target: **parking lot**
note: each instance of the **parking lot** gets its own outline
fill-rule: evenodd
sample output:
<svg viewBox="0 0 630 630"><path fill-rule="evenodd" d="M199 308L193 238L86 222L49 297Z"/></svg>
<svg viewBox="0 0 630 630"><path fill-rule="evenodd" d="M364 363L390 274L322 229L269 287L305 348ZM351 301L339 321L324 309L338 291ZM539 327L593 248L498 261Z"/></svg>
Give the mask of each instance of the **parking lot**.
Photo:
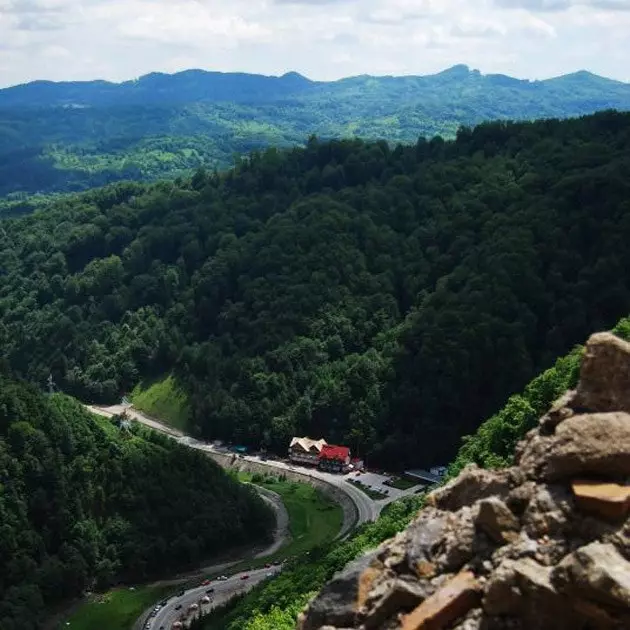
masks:
<svg viewBox="0 0 630 630"><path fill-rule="evenodd" d="M412 494L423 487L420 483L412 488L407 490L400 490L384 484L384 482L391 478L390 476L378 474L373 472L366 472L358 474L355 471L346 475L346 477L367 486L376 491L386 495L395 499L407 495Z"/></svg>

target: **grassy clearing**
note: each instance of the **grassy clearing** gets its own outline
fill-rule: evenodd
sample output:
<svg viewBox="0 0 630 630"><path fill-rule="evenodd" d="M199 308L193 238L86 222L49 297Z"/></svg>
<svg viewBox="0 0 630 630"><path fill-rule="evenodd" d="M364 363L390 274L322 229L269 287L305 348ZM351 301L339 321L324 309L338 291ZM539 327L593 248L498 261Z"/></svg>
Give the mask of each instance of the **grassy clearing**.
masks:
<svg viewBox="0 0 630 630"><path fill-rule="evenodd" d="M386 498L387 496L386 494L379 492L365 486L357 481L351 479L347 479L347 482L353 485L362 491L367 495L374 500L378 500Z"/></svg>
<svg viewBox="0 0 630 630"><path fill-rule="evenodd" d="M180 387L173 375L168 375L166 378L151 382L142 382L135 387L130 397L134 406L148 415L160 420L177 429L184 430L188 428L190 416L190 408L186 392Z"/></svg>
<svg viewBox="0 0 630 630"><path fill-rule="evenodd" d="M274 477L239 473L239 480L255 483L280 495L289 515L289 528L292 540L275 554L267 558L261 559L261 564L274 560L278 560L304 553L313 548L333 540L340 530L343 523L343 512L340 506L318 490L307 484L287 481ZM257 566L250 562L248 566Z"/></svg>
<svg viewBox="0 0 630 630"><path fill-rule="evenodd" d="M392 478L384 484L400 490L407 490L419 485L419 482L413 481L408 480L403 478Z"/></svg>
<svg viewBox="0 0 630 630"><path fill-rule="evenodd" d="M104 594L93 595L88 602L82 605L66 620L59 624L59 630L67 628L71 630L130 630L137 619L150 605L159 600L173 590L173 586L148 586L133 589L125 588L116 589Z"/></svg>

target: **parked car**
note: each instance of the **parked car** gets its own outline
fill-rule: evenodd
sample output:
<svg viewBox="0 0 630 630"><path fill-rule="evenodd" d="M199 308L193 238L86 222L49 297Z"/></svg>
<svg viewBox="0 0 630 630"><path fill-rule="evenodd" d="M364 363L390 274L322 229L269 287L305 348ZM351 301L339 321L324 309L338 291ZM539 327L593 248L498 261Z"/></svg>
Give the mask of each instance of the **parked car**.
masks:
<svg viewBox="0 0 630 630"><path fill-rule="evenodd" d="M268 572L267 574L266 572L266 577L273 577L274 573L273 575L273 572Z"/></svg>
<svg viewBox="0 0 630 630"><path fill-rule="evenodd" d="M202 581L201 586L208 586L206 585L210 584L210 580L208 579L206 579Z"/></svg>
<svg viewBox="0 0 630 630"><path fill-rule="evenodd" d="M202 603L205 604L211 603L210 602L210 598L208 596L204 596L201 600Z"/></svg>
<svg viewBox="0 0 630 630"><path fill-rule="evenodd" d="M243 580L249 579L250 576L247 574L243 574L245 575L242 575L240 579Z"/></svg>
<svg viewBox="0 0 630 630"><path fill-rule="evenodd" d="M175 606L175 610L180 610L182 609L182 605L180 604L179 604Z"/></svg>
<svg viewBox="0 0 630 630"><path fill-rule="evenodd" d="M206 594L211 594L215 592L215 589L214 588L210 588L206 590Z"/></svg>

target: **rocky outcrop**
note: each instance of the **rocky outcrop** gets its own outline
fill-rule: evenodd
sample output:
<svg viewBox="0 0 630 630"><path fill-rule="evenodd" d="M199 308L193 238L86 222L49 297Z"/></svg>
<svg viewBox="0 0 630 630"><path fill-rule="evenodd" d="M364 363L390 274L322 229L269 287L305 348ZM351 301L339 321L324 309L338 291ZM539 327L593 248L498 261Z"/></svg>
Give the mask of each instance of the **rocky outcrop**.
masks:
<svg viewBox="0 0 630 630"><path fill-rule="evenodd" d="M630 345L607 332L592 336L586 347L578 388L562 397L517 447L514 467L499 471L486 471L471 464L455 479L427 497L427 504L407 530L347 567L317 595L297 621L299 630L630 630Z"/></svg>

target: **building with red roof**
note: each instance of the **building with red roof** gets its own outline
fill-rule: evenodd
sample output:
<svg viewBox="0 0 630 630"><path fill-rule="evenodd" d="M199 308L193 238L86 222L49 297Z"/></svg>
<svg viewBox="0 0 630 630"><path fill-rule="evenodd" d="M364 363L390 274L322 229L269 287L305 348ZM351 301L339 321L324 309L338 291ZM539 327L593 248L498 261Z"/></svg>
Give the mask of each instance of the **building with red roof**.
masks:
<svg viewBox="0 0 630 630"><path fill-rule="evenodd" d="M349 447L327 444L322 447L318 457L318 468L332 472L340 472L350 464L350 451Z"/></svg>

